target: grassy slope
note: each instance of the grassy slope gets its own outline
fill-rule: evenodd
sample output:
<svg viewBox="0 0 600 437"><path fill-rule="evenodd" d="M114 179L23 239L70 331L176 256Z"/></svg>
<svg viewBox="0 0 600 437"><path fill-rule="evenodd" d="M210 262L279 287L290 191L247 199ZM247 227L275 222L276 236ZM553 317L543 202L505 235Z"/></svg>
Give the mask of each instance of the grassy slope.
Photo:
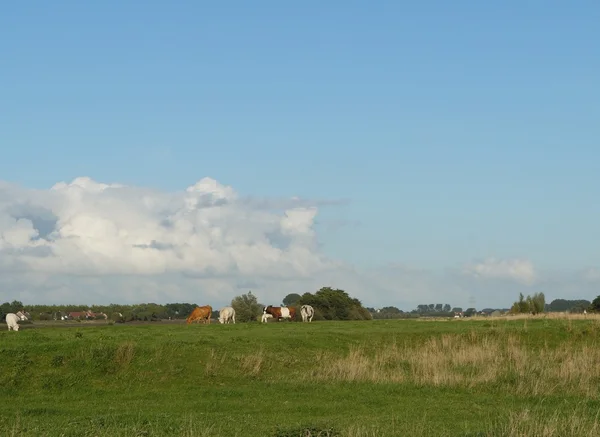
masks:
<svg viewBox="0 0 600 437"><path fill-rule="evenodd" d="M597 339L600 329L597 321L537 320L508 321L398 321L248 324L200 326L162 325L22 329L19 333L0 332L0 384L3 394L12 398L0 408L0 435L95 435L284 436L305 426L323 429L332 427L349 436L418 435L478 435L479 431L494 435L517 435L517 428L530 421L533 429L552 422L555 429L565 424L564 417L575 417L573 424L553 435L596 435L598 400ZM586 434L573 430L584 426Z"/></svg>

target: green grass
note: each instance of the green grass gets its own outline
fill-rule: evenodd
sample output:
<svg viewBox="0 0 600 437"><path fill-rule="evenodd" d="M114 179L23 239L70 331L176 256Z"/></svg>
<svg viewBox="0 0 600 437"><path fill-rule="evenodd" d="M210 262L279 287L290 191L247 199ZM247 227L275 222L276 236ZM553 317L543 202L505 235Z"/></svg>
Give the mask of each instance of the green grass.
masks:
<svg viewBox="0 0 600 437"><path fill-rule="evenodd" d="M393 320L362 322L281 323L192 326L173 324L53 327L37 324L17 332L0 331L0 385L4 399L0 411L0 436L351 436L515 436L519 435L570 436L600 435L599 410L600 364L600 324L594 320L558 320L537 318L520 320L448 321Z"/></svg>

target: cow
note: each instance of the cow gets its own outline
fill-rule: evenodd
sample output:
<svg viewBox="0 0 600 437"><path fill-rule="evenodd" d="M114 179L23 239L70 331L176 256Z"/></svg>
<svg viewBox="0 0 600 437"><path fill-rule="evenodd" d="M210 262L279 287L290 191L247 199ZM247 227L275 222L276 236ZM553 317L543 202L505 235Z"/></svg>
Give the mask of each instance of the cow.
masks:
<svg viewBox="0 0 600 437"><path fill-rule="evenodd" d="M15 314L21 321L27 321L29 313L27 313L23 311L20 311Z"/></svg>
<svg viewBox="0 0 600 437"><path fill-rule="evenodd" d="M295 319L296 315L296 309L293 307L274 307L270 305L263 308L263 314L270 314L278 321L285 318L290 319L290 321Z"/></svg>
<svg viewBox="0 0 600 437"><path fill-rule="evenodd" d="M190 324L196 321L198 322L203 321L203 323L206 323L206 319L210 325L212 311L212 307L209 305L204 305L206 306L196 307L188 317L186 321L187 324Z"/></svg>
<svg viewBox="0 0 600 437"><path fill-rule="evenodd" d="M230 307L222 307L224 308L220 309L219 316L219 322L222 324L228 324L231 320L235 325L235 312L234 308Z"/></svg>
<svg viewBox="0 0 600 437"><path fill-rule="evenodd" d="M272 319L274 317L271 314L263 313L261 320L261 323L266 323L268 319Z"/></svg>
<svg viewBox="0 0 600 437"><path fill-rule="evenodd" d="M8 313L6 316L6 322L8 326L8 331L12 330L17 331L19 330L19 326L18 324L19 318L16 314L12 313Z"/></svg>
<svg viewBox="0 0 600 437"><path fill-rule="evenodd" d="M301 315L304 323L305 322L311 322L314 315L314 310L312 306L308 305L302 305L301 308Z"/></svg>

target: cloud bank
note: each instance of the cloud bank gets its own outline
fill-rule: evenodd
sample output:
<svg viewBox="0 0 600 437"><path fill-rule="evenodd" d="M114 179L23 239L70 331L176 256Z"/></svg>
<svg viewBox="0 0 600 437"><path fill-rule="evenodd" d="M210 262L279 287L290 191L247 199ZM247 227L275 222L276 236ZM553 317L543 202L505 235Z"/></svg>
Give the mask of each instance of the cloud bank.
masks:
<svg viewBox="0 0 600 437"><path fill-rule="evenodd" d="M441 273L392 264L368 271L328 257L321 252L316 228L320 208L338 205L340 201L315 201L297 198L269 199L240 196L233 188L207 177L179 192L163 192L140 187L101 183L82 176L68 183L61 182L46 190L33 190L0 181L0 300L19 300L29 303L191 302L216 306L226 304L236 295L252 290L262 303L278 304L287 293L313 292L323 286L340 287L370 306L395 305L409 310L421 303L447 303L464 306L475 299L483 305L508 306L518 293L537 291L535 287L556 288L556 283L545 281L529 260L489 258ZM577 292L572 279L557 289L566 297ZM592 287L596 271L590 268L583 276Z"/></svg>

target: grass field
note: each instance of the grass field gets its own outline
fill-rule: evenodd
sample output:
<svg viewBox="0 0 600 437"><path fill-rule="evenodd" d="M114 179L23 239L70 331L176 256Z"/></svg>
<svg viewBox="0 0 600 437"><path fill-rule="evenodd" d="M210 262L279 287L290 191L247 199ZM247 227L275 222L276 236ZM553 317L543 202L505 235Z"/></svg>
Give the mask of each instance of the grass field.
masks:
<svg viewBox="0 0 600 437"><path fill-rule="evenodd" d="M539 317L510 320L497 319L436 321L406 320L356 322L284 323L193 326L160 322L144 325L108 325L56 327L37 324L17 332L0 331L0 385L3 394L0 410L0 436L349 436L600 436L600 321L596 319L555 319Z"/></svg>

